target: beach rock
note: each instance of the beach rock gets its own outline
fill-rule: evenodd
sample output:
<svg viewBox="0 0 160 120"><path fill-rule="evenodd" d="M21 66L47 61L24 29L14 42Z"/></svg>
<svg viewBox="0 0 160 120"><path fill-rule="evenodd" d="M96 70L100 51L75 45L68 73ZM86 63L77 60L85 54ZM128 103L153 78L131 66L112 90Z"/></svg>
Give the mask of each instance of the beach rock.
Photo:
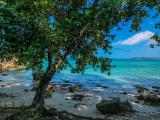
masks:
<svg viewBox="0 0 160 120"><path fill-rule="evenodd" d="M144 100L144 95L138 95L140 96L136 96L137 100L142 100L140 101Z"/></svg>
<svg viewBox="0 0 160 120"><path fill-rule="evenodd" d="M69 83L71 81L68 80L64 80L64 83Z"/></svg>
<svg viewBox="0 0 160 120"><path fill-rule="evenodd" d="M14 98L15 96L11 94L1 93L0 94L0 98L8 98L9 97Z"/></svg>
<svg viewBox="0 0 160 120"><path fill-rule="evenodd" d="M153 89L159 89L160 91L160 86L152 86Z"/></svg>
<svg viewBox="0 0 160 120"><path fill-rule="evenodd" d="M68 88L69 92L74 93L76 91L75 87L71 86Z"/></svg>
<svg viewBox="0 0 160 120"><path fill-rule="evenodd" d="M156 106L160 106L160 96L156 94L149 92L146 94L145 94L137 96L135 97L139 100L144 101L145 104Z"/></svg>
<svg viewBox="0 0 160 120"><path fill-rule="evenodd" d="M76 86L71 86L67 89L69 89L69 92L74 93L74 92L82 90L82 85L74 85Z"/></svg>
<svg viewBox="0 0 160 120"><path fill-rule="evenodd" d="M133 112L132 105L127 101L123 102L119 100L121 99L115 99L111 100L104 100L97 104L96 103L96 108L103 114L109 114L110 113L114 114L128 112Z"/></svg>
<svg viewBox="0 0 160 120"><path fill-rule="evenodd" d="M143 87L138 87L137 90L138 93L145 93L149 91L147 88Z"/></svg>
<svg viewBox="0 0 160 120"><path fill-rule="evenodd" d="M4 74L0 74L3 76L8 76L10 74L2 73Z"/></svg>
<svg viewBox="0 0 160 120"><path fill-rule="evenodd" d="M156 89L157 90L153 90L153 92L158 93L160 92L160 91Z"/></svg>
<svg viewBox="0 0 160 120"><path fill-rule="evenodd" d="M68 87L70 85L68 84L61 84L61 87Z"/></svg>
<svg viewBox="0 0 160 120"><path fill-rule="evenodd" d="M55 87L53 85L49 84L46 90L50 92L54 92L55 91Z"/></svg>
<svg viewBox="0 0 160 120"><path fill-rule="evenodd" d="M144 97L144 103L155 106L160 106L160 97L156 96L158 95L152 94L150 94Z"/></svg>
<svg viewBox="0 0 160 120"><path fill-rule="evenodd" d="M35 86L30 90L32 91L36 91L37 89L37 87Z"/></svg>
<svg viewBox="0 0 160 120"><path fill-rule="evenodd" d="M73 100L82 100L84 97L84 95L82 94L74 94L72 97Z"/></svg>
<svg viewBox="0 0 160 120"><path fill-rule="evenodd" d="M106 89L110 87L107 86L102 86L102 88Z"/></svg>
<svg viewBox="0 0 160 120"><path fill-rule="evenodd" d="M128 93L124 91L119 93L123 95L128 95Z"/></svg>
<svg viewBox="0 0 160 120"><path fill-rule="evenodd" d="M84 96L85 99L92 99L93 95L92 93L85 93Z"/></svg>
<svg viewBox="0 0 160 120"><path fill-rule="evenodd" d="M8 87L10 86L5 83L1 83L0 86L0 88L7 87Z"/></svg>
<svg viewBox="0 0 160 120"><path fill-rule="evenodd" d="M67 96L66 95L65 100L71 100L73 98L71 96Z"/></svg>
<svg viewBox="0 0 160 120"><path fill-rule="evenodd" d="M133 100L134 103L141 103L141 101L137 99Z"/></svg>
<svg viewBox="0 0 160 120"><path fill-rule="evenodd" d="M4 83L4 81L2 80L0 80L0 83Z"/></svg>
<svg viewBox="0 0 160 120"><path fill-rule="evenodd" d="M24 92L29 92L29 90L28 89L24 89Z"/></svg>

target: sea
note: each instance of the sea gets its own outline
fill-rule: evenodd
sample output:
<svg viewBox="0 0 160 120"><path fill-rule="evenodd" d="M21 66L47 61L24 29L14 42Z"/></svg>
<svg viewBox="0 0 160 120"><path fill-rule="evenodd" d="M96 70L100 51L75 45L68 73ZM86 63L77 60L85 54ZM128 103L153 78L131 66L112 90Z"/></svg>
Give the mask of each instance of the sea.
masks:
<svg viewBox="0 0 160 120"><path fill-rule="evenodd" d="M111 71L111 76L106 73L102 73L99 69L95 70L91 67L88 67L84 73L82 74L73 74L70 72L70 68L68 68L60 72L56 73L51 82L52 83L56 84L60 84L64 83L74 85L74 84L78 84L82 85L85 89L93 89L96 87L100 87L107 88L107 87L111 88L115 90L132 90L137 86L141 86L149 88L151 88L155 86L159 86L160 88L160 60L152 60L122 59L113 59L113 63L111 63L117 67L112 68ZM32 79L32 72L31 70L21 69L15 69L17 70L12 70L4 73L0 73L0 83L4 82L5 84L12 85L22 85L29 86L33 84Z"/></svg>

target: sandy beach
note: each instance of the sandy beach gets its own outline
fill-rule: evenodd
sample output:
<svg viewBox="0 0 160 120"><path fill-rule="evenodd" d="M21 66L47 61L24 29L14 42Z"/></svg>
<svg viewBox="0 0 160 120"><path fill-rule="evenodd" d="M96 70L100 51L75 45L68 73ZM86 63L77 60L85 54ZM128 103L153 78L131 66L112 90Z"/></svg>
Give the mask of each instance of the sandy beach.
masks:
<svg viewBox="0 0 160 120"><path fill-rule="evenodd" d="M116 91L109 88L104 88L98 87L92 90L88 91L83 89L81 90L75 91L74 93L70 93L67 88L68 88L68 86L64 87L64 85L54 85L55 89L52 93L52 97L48 98L45 99L45 106L48 108L55 108L60 111L66 111L70 113L72 113L76 115L84 116L96 118L105 118L111 120L159 120L160 116L160 107L152 106L143 104L142 102L138 103L136 103L135 96L139 94L135 91L134 93L124 93L124 91ZM35 92L36 91L33 91L34 86L33 86L32 86L12 85L14 86L0 88L0 96L1 94L0 101L0 106L3 107L5 106L10 107L16 107L24 105L27 106L31 105ZM100 102L103 99L108 100L119 97L122 101L128 100L132 105L135 112L136 113L131 113L112 115L104 115L99 112L96 107L96 104ZM90 95L90 97L80 100L72 100L70 96L76 94L85 94ZM3 116L3 113L1 113L1 116Z"/></svg>

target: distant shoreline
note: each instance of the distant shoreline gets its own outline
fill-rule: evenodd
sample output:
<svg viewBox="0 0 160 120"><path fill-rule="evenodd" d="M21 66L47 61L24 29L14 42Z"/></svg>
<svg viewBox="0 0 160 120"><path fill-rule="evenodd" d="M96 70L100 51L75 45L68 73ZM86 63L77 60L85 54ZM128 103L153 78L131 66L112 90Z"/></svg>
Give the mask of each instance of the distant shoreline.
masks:
<svg viewBox="0 0 160 120"><path fill-rule="evenodd" d="M160 61L160 58L158 57L132 57L130 58L110 58L113 60L153 60Z"/></svg>

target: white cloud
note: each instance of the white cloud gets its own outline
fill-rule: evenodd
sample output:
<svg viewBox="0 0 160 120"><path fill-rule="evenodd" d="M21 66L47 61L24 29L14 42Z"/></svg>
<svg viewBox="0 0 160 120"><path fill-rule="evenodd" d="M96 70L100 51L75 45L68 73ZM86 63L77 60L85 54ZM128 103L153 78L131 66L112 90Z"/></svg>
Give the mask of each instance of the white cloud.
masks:
<svg viewBox="0 0 160 120"><path fill-rule="evenodd" d="M145 32L141 32L136 34L125 40L120 41L115 44L122 45L134 45L144 41L149 41L150 39L154 34L153 32L149 31L143 31Z"/></svg>

